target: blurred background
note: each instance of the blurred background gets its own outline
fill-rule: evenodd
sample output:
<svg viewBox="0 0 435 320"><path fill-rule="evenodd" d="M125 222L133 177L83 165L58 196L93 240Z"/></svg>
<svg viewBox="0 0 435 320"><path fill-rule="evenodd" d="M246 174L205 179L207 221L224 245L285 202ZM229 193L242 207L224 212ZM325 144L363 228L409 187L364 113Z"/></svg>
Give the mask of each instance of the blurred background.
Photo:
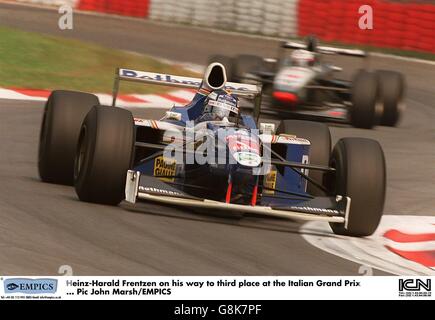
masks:
<svg viewBox="0 0 435 320"><path fill-rule="evenodd" d="M435 0L410 1L402 0L247 0L82 0L18 0L22 2L49 5L58 5L67 4L80 10L101 12L167 22L211 28L222 30L228 30L251 34L258 34L275 37L301 37L313 33L323 40L351 44L435 53ZM370 30L361 30L358 26L358 21L362 15L357 10L363 5L369 5L373 8L374 16L374 28Z"/></svg>

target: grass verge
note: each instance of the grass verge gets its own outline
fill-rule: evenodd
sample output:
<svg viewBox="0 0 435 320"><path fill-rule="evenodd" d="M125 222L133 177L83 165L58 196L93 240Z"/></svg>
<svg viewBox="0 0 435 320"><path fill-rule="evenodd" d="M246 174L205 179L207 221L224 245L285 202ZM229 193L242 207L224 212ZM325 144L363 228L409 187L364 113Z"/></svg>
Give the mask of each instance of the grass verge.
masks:
<svg viewBox="0 0 435 320"><path fill-rule="evenodd" d="M65 89L99 93L110 93L112 89L115 71L117 67L188 76L199 76L180 67L166 64L146 56L103 47L80 41L22 31L4 27L0 27L0 87L6 88L11 87L55 90L53 89ZM122 93L158 93L170 90L168 87L154 86L126 83L121 86Z"/></svg>

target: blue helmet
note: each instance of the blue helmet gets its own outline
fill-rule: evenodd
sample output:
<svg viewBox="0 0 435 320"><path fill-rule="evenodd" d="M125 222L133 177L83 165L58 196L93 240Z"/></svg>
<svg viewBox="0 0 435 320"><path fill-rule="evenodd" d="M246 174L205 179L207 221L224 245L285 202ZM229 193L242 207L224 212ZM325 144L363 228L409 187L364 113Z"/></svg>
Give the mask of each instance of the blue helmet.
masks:
<svg viewBox="0 0 435 320"><path fill-rule="evenodd" d="M234 118L238 117L239 111L239 100L234 96L230 94L223 90L218 90L220 91L215 91L209 94L204 103L203 115L208 115L210 119L217 120L222 120L225 118Z"/></svg>

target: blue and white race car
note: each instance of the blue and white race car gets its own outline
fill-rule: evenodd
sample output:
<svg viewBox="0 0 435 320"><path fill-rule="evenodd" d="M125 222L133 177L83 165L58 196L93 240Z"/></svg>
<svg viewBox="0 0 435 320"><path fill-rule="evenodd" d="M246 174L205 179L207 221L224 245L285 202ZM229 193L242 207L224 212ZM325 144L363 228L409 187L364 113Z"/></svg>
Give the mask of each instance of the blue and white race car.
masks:
<svg viewBox="0 0 435 320"><path fill-rule="evenodd" d="M46 104L40 137L39 160L39 172L43 181L55 183L73 184L80 200L94 203L117 205L124 199L129 202L148 201L199 209L208 212L228 212L237 216L248 214L303 220L321 220L329 222L334 233L353 236L366 236L375 232L382 215L386 186L384 154L379 144L373 140L358 138L342 138L331 152L331 136L327 126L320 123L292 120L282 121L278 127L270 123L261 123L252 117L240 113L239 97L254 99L256 109L261 107L261 86L227 82L225 67L219 63L213 63L208 66L203 79L160 74L119 68L115 82L113 106L101 106L97 97L91 94L67 91L54 91ZM115 106L120 80L198 89L193 100L185 106L175 106L159 121L134 118L131 112Z"/></svg>

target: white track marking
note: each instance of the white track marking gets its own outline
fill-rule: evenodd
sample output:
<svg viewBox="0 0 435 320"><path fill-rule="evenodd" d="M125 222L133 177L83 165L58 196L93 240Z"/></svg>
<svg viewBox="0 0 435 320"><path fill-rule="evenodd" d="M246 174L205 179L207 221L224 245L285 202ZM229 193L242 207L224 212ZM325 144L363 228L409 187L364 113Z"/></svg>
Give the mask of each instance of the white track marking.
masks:
<svg viewBox="0 0 435 320"><path fill-rule="evenodd" d="M164 109L170 109L173 105L177 104L175 102L165 98L158 95L145 95L137 94L133 96L146 101L148 101L147 102L143 104L149 107L153 107Z"/></svg>
<svg viewBox="0 0 435 320"><path fill-rule="evenodd" d="M170 92L171 95L176 97L179 98L184 99L189 101L192 100L195 94L192 92L184 90L178 90L176 91Z"/></svg>
<svg viewBox="0 0 435 320"><path fill-rule="evenodd" d="M0 97L4 99L11 99L20 100L24 100L28 97L26 95L19 93L13 90L5 89L0 88Z"/></svg>
<svg viewBox="0 0 435 320"><path fill-rule="evenodd" d="M434 250L434 241L429 241L425 242L401 243L392 241L383 237L383 234L388 230L395 229L405 233L435 233L435 217L417 216L394 216L388 215L384 216L378 229L373 236L365 238L354 238L334 235L327 223L315 221L304 224L301 228L301 233L304 239L314 246L327 252L360 264L369 266L390 273L398 275L435 275L435 271L418 263L403 258L387 249L384 245L389 245L394 248L399 250L403 249L411 251L418 249L426 251Z"/></svg>
<svg viewBox="0 0 435 320"><path fill-rule="evenodd" d="M385 244L386 245L391 247L397 250L404 251L426 251L430 250L431 251L435 251L435 241L422 242L404 243L400 243L392 241L393 240L386 239Z"/></svg>
<svg viewBox="0 0 435 320"><path fill-rule="evenodd" d="M0 99L22 100L42 101L48 100L46 98L35 96L29 96L19 92L15 91L15 90L0 88Z"/></svg>
<svg viewBox="0 0 435 320"><path fill-rule="evenodd" d="M191 90L177 90L169 93L164 97L157 94L140 94L120 95L117 100L117 106L124 107L143 108L168 109L175 105L184 105L176 101L182 99L189 101L193 98L194 94ZM29 101L46 101L47 98L21 93L13 90L0 88L0 99L26 100ZM112 95L108 94L104 94L96 93L99 100L102 105L112 105ZM143 102L133 102L129 101L128 97L143 100ZM169 96L173 96L176 100L171 100Z"/></svg>

